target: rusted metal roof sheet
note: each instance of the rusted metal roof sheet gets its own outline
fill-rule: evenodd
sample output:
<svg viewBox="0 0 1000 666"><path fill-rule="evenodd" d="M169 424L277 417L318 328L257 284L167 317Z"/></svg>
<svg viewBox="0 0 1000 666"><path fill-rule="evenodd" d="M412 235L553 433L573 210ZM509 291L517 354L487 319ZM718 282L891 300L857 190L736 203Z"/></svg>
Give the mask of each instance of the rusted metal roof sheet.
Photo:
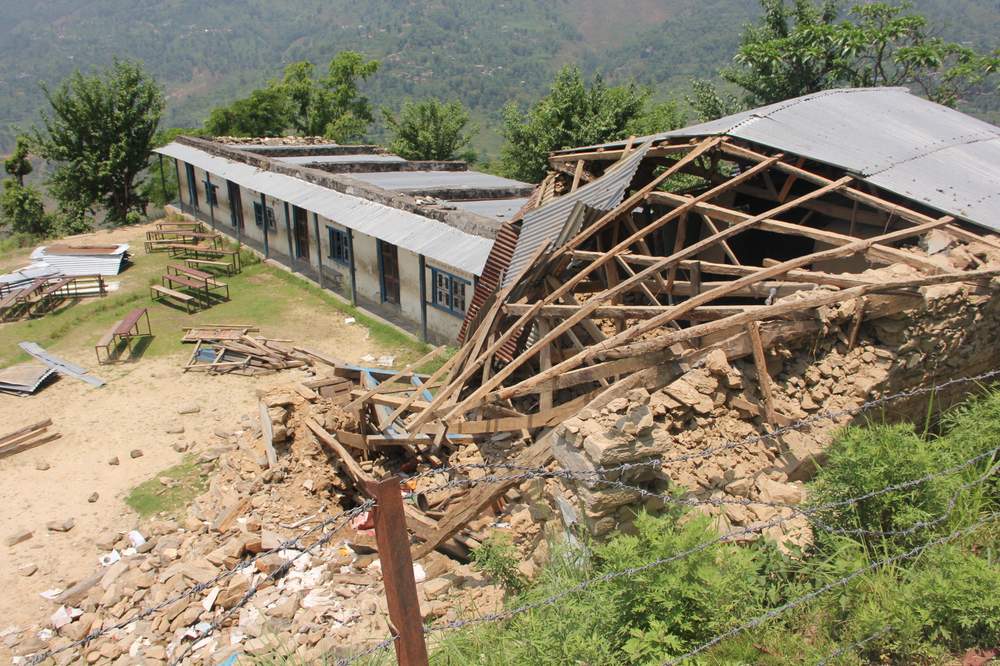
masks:
<svg viewBox="0 0 1000 666"><path fill-rule="evenodd" d="M525 214L518 243L501 284L506 286L514 281L525 268L537 249L547 243L555 242L563 231L577 202L583 203L597 210L608 211L620 204L651 144L646 140L632 153L609 169L604 175L569 194L559 197L543 206Z"/></svg>

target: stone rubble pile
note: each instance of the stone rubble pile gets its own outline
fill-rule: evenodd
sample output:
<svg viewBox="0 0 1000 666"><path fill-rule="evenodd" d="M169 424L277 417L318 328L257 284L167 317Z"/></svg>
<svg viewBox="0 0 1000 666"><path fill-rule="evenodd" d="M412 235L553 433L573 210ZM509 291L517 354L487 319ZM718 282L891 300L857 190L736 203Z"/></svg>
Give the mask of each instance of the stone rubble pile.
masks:
<svg viewBox="0 0 1000 666"><path fill-rule="evenodd" d="M763 399L752 357L729 361L721 349L709 353L704 361L659 391L636 389L596 410L585 409L558 427L553 451L562 468L588 470L660 458L673 461L659 469L640 466L611 478L656 494L678 486L694 499L742 498L754 501L798 504L807 498L803 482L811 478L838 429L856 421L853 415L867 401L919 386L932 386L954 378L973 376L998 366L996 341L1000 335L1000 303L989 295L999 285L996 280L988 287L959 283L921 288L910 307L900 313L863 319L856 344L850 348L848 333L861 302L849 301L816 310L820 334L793 344L776 344L765 350L774 407L781 420L775 424L765 424ZM640 492L607 485L565 482L553 491L551 499L572 521L581 523L597 536L630 530L637 509L658 510L663 503ZM1000 265L996 251L981 244L957 244L945 234L931 234L929 253L946 270ZM752 504L697 507L715 517L720 532L795 515L791 510ZM780 544L804 545L811 541L810 528L804 518L796 517L762 531ZM919 417L927 405L925 396L891 402L873 415L894 419ZM914 272L906 266L895 265L863 273L866 278L898 279ZM975 387L967 383L952 386L935 396L936 406L946 406ZM778 427L809 418L809 424L763 440L758 439ZM877 312L878 302L873 298L863 306ZM748 438L755 440L745 446L726 446ZM718 447L722 449L707 456L700 453Z"/></svg>

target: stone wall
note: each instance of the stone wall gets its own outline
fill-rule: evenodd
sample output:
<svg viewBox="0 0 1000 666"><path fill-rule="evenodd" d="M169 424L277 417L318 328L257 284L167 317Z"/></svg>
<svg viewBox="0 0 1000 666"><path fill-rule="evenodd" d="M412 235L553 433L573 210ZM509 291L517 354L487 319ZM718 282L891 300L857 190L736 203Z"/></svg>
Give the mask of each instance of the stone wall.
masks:
<svg viewBox="0 0 1000 666"><path fill-rule="evenodd" d="M758 438L774 430L761 416L763 402L752 358L729 359L720 348L706 355L700 364L663 388L636 389L598 409L587 409L557 427L552 450L563 468L587 470L661 458L670 464L629 469L610 478L657 493L674 486L700 499L734 497L794 504L805 499L804 481L810 479L839 427L871 418L924 421L930 396L925 393L857 413L864 402L918 387L935 386L952 379L973 376L1000 367L1000 299L992 297L1000 281L989 284L956 283L922 288L916 296L880 296L815 310L816 332L791 343L769 345L766 354L779 427L809 417L809 424L763 440ZM568 506L576 512L568 520L582 523L596 536L629 530L637 508L657 509L657 503L635 490L565 481L551 494L565 516ZM937 254L944 268L994 267L998 262L990 250L947 243ZM721 530L768 520L778 513L773 507L727 505L712 509ZM907 298L905 311L863 320L855 347L847 345L858 306L871 313L884 312L891 298ZM809 538L807 524L800 518L765 532L780 542L801 542ZM943 409L979 387L975 382L958 382L933 395L934 410ZM911 268L895 266L865 273L867 277L906 274ZM747 438L754 440L743 446L729 445Z"/></svg>

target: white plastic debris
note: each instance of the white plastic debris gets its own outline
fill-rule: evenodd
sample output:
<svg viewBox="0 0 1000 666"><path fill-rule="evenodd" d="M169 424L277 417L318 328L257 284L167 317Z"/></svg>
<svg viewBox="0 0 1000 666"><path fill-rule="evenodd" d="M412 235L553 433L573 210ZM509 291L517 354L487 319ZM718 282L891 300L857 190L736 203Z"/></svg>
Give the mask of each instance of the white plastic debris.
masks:
<svg viewBox="0 0 1000 666"><path fill-rule="evenodd" d="M128 532L127 536L133 548L137 548L142 545L146 543L146 539L144 537L138 530L132 530Z"/></svg>
<svg viewBox="0 0 1000 666"><path fill-rule="evenodd" d="M53 600L57 597L63 592L63 588L52 588L39 593L39 595L48 600Z"/></svg>
<svg viewBox="0 0 1000 666"><path fill-rule="evenodd" d="M106 554L99 557L99 561L101 566L106 567L110 566L121 560L121 554L117 550L113 550Z"/></svg>
<svg viewBox="0 0 1000 666"><path fill-rule="evenodd" d="M418 563L413 563L413 569L415 580L418 583L424 582L427 578L426 570Z"/></svg>
<svg viewBox="0 0 1000 666"><path fill-rule="evenodd" d="M72 618L68 609L64 606L60 606L50 617L50 621L53 627L57 630L71 623L72 622Z"/></svg>
<svg viewBox="0 0 1000 666"><path fill-rule="evenodd" d="M220 587L217 586L212 588L212 589L208 594L202 601L202 605L205 611L211 611L214 605L217 598L221 591Z"/></svg>
<svg viewBox="0 0 1000 666"><path fill-rule="evenodd" d="M42 641L47 642L55 636L55 632L51 629L47 628L44 628L37 632L36 636Z"/></svg>
<svg viewBox="0 0 1000 666"><path fill-rule="evenodd" d="M355 323L356 323L356 319L353 317L346 317L343 322L347 325L351 325Z"/></svg>
<svg viewBox="0 0 1000 666"><path fill-rule="evenodd" d="M377 360L377 365L384 367L392 367L395 363L395 356L384 355L386 356L380 356Z"/></svg>

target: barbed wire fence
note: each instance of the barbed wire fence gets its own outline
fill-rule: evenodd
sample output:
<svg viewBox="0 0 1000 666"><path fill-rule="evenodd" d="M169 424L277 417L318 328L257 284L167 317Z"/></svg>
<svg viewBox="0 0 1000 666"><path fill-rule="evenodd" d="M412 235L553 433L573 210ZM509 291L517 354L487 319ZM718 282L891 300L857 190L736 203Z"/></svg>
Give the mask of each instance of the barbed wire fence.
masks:
<svg viewBox="0 0 1000 666"><path fill-rule="evenodd" d="M759 443L814 424L857 416L898 401L928 395L965 382L981 384L1000 377L1000 369L973 376L949 380L933 386L912 389L867 401L854 408L822 411L768 432L722 443L684 455L582 470L522 466L509 463L456 464L409 476L408 480L444 475L454 478L421 491L426 493L491 484L514 484L535 479L555 479L597 487L614 488L685 508L739 506L764 506L779 512L773 518L728 531L682 551L637 566L603 574L538 600L474 617L453 620L434 625L420 626L423 637L432 637L488 623L503 622L523 614L551 605L596 586L680 560L721 544L756 536L801 517L811 528L842 536L882 538L908 536L945 524L959 504L963 493L997 476L1000 464L989 464L985 472L957 486L941 514L900 529L884 530L833 527L822 518L825 512L845 508L889 493L905 491L939 478L959 474L980 463L1000 456L1000 445L944 469L846 499L806 506L745 498L693 498L658 492L620 480L628 472L639 469L661 469ZM169 662L178 665L209 642L210 637L252 600L259 590L284 576L299 559L327 545L349 521L367 511L378 510L377 501L368 500L355 507L325 519L294 538L244 559L205 582L191 586L168 598L68 644L29 656L24 663L34 666L74 648L82 647L159 613L184 600L209 591L231 577L252 572L258 560L284 551L294 553L285 562L250 585L241 598L195 635ZM999 514L990 514L972 525L917 546L900 555L873 562L815 590L722 633L667 663L678 664L731 638L759 626L865 574L920 555L925 550L960 538L996 519ZM400 632L393 631L384 639L348 657L334 657L331 663L346 666L386 652L398 642ZM839 648L819 663L826 664L873 641L892 630L888 627L859 641ZM472 478L456 476L475 470L512 472L508 474L486 474Z"/></svg>

